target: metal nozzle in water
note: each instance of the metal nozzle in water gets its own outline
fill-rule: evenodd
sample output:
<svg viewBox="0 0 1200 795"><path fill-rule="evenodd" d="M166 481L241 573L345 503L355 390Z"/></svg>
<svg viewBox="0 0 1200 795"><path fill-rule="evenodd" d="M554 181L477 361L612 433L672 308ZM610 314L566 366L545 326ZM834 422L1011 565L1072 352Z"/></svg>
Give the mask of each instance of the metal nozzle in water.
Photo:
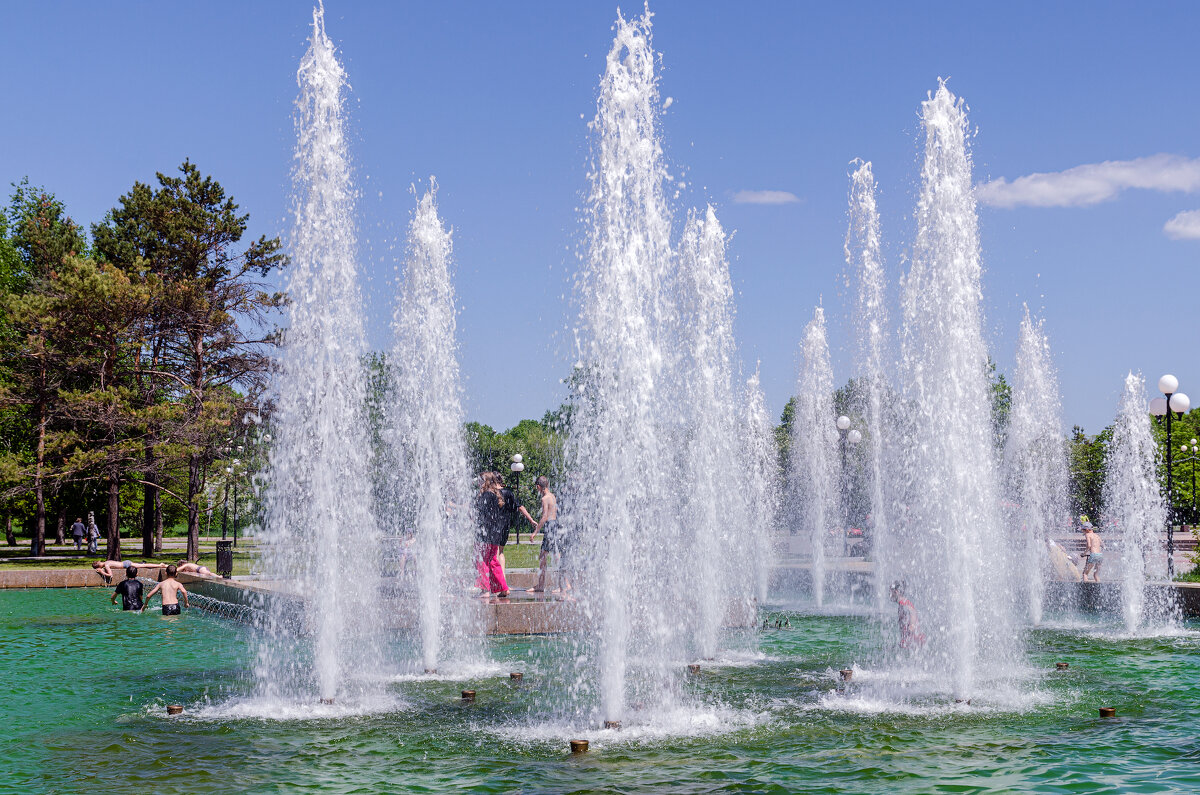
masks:
<svg viewBox="0 0 1200 795"><path fill-rule="evenodd" d="M589 743L587 740L570 740L570 746L571 752L575 754L583 753L588 751Z"/></svg>
<svg viewBox="0 0 1200 795"><path fill-rule="evenodd" d="M1067 670L1069 667L1069 663L1063 662L1057 662L1056 665L1056 669L1061 671L1062 670Z"/></svg>
<svg viewBox="0 0 1200 795"><path fill-rule="evenodd" d="M853 669L842 669L839 671L842 680L847 682L851 680L853 675Z"/></svg>
<svg viewBox="0 0 1200 795"><path fill-rule="evenodd" d="M476 697L476 690L462 690L461 693L461 697L463 701L474 701Z"/></svg>
<svg viewBox="0 0 1200 795"><path fill-rule="evenodd" d="M510 672L510 680L514 682L519 682L523 680L523 672Z"/></svg>
<svg viewBox="0 0 1200 795"><path fill-rule="evenodd" d="M176 715L181 714L184 710L181 705L168 705L166 709L168 715Z"/></svg>
<svg viewBox="0 0 1200 795"><path fill-rule="evenodd" d="M616 730L621 728L621 721L617 720L605 720L602 726L606 729L612 729Z"/></svg>
<svg viewBox="0 0 1200 795"><path fill-rule="evenodd" d="M1116 717L1116 712L1115 708L1111 707L1099 707L1099 713L1100 717Z"/></svg>

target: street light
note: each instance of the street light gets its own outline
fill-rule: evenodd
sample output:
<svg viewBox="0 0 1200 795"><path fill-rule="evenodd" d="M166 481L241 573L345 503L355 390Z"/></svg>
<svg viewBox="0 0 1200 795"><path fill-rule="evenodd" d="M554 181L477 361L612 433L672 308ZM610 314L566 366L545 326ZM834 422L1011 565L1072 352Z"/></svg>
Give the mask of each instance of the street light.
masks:
<svg viewBox="0 0 1200 795"><path fill-rule="evenodd" d="M516 453L511 456L510 470L514 473L514 497L519 507L519 487L520 473L524 470L523 458L521 454ZM520 524L518 521L516 536L516 544L520 544L519 532Z"/></svg>
<svg viewBox="0 0 1200 795"><path fill-rule="evenodd" d="M1168 514L1167 539L1167 558L1168 580L1174 579L1174 542L1173 535L1174 521L1173 464L1172 422L1176 415L1179 420L1190 408L1190 400L1186 394L1178 391L1178 380L1174 375L1166 374L1159 379L1158 387L1165 397L1151 399L1149 407L1150 413L1157 417L1165 417L1167 462L1166 473L1166 498Z"/></svg>
<svg viewBox="0 0 1200 795"><path fill-rule="evenodd" d="M1196 525L1197 508L1196 489L1196 461L1200 452L1200 443L1196 438L1192 438L1190 444L1185 444L1180 447L1181 452L1186 453L1190 450L1192 455L1186 458L1181 458L1180 463L1191 463L1191 492L1192 500L1189 525Z"/></svg>
<svg viewBox="0 0 1200 795"><path fill-rule="evenodd" d="M842 491L842 502L843 526L841 533L843 544L843 555L847 552L846 536L850 510L851 498L846 471L848 455L847 446L855 446L862 440L862 433L857 429L850 429L851 421L847 415L841 415L837 418L836 423L841 441L841 481L846 485Z"/></svg>

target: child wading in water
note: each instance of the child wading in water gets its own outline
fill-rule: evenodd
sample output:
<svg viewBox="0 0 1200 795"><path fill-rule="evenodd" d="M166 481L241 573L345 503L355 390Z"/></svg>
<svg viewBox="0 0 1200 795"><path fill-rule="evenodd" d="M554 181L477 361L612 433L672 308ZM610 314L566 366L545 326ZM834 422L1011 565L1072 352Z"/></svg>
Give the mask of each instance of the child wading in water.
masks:
<svg viewBox="0 0 1200 795"><path fill-rule="evenodd" d="M890 598L898 604L898 620L900 632L900 646L905 649L924 646L927 637L920 631L919 618L914 604L905 594L905 582L896 580L892 585L890 591Z"/></svg>

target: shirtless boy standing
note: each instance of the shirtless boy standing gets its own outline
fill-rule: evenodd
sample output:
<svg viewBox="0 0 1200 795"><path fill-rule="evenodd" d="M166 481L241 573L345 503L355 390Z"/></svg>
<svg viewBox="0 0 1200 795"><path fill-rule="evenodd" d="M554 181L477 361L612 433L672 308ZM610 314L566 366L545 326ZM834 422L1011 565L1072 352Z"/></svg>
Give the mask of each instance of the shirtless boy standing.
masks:
<svg viewBox="0 0 1200 795"><path fill-rule="evenodd" d="M564 539L557 520L557 503L555 495L549 490L549 479L545 476L539 476L535 481L535 488L540 498L540 516L536 522L522 505L518 510L535 526L531 536L541 532L543 537L539 553L539 578L537 586L530 591L537 593L544 592L547 560L551 551L559 556L561 591L572 590L561 560L565 549Z"/></svg>
<svg viewBox="0 0 1200 795"><path fill-rule="evenodd" d="M1091 522L1083 522L1087 552L1082 556L1087 558L1082 577L1083 582L1087 580L1089 570L1092 574L1094 582L1098 582L1098 571L1103 559L1103 542Z"/></svg>
<svg viewBox="0 0 1200 795"><path fill-rule="evenodd" d="M167 616L180 615L179 594L183 596L184 606L190 608L187 591L181 583L174 578L177 572L176 566L169 564L166 568L166 579L156 584L146 597L146 604L149 604L151 598L161 590L162 606L161 604L162 615Z"/></svg>

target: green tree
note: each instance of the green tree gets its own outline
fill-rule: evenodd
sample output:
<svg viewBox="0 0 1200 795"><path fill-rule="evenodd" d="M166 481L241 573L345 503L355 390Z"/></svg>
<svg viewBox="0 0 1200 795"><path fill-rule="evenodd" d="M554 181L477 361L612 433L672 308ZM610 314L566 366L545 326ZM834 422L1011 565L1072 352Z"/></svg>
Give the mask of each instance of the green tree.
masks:
<svg viewBox="0 0 1200 795"><path fill-rule="evenodd" d="M55 474L48 462L54 460L53 437L63 412L59 391L65 385L71 342L69 328L63 326L63 315L52 312L51 302L41 291L67 257L87 249L82 230L66 214L64 205L44 189L30 187L26 179L16 186L7 213L8 230L3 279L5 291L0 297L4 319L0 337L3 373L0 377L0 408L8 414L5 424L15 432L25 431L24 439L9 446L0 467L6 498L11 499L27 488L32 492L34 504L30 554L41 555L45 553L46 495Z"/></svg>
<svg viewBox="0 0 1200 795"><path fill-rule="evenodd" d="M179 398L180 416L168 418L174 443L187 461L188 559L198 558L200 502L210 465L221 456L234 418L247 412L265 388L272 364L268 349L278 341L269 318L284 303L282 294L265 292L260 279L287 263L278 238L262 237L242 245L249 219L215 179L202 175L195 165L185 160L177 178L157 173L158 188L137 182L93 233L97 255L145 278L159 277L167 287L149 314L148 352L138 365L141 400L145 406L156 404L166 392ZM167 432L163 426L153 428L143 449L144 466L153 473L158 441ZM156 499L161 485L147 477L147 502ZM245 396L240 406L232 404L226 386ZM143 515L152 516L154 508L148 506Z"/></svg>

